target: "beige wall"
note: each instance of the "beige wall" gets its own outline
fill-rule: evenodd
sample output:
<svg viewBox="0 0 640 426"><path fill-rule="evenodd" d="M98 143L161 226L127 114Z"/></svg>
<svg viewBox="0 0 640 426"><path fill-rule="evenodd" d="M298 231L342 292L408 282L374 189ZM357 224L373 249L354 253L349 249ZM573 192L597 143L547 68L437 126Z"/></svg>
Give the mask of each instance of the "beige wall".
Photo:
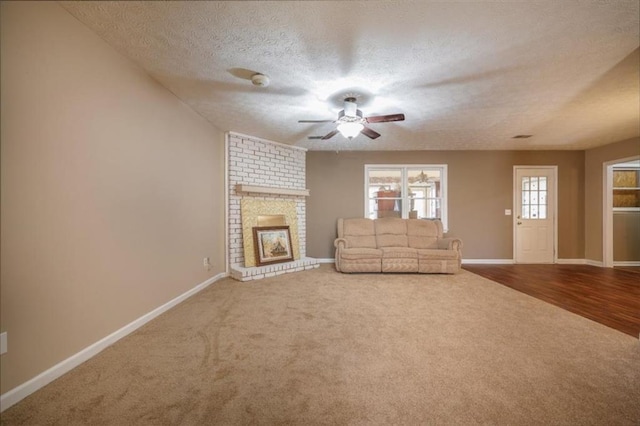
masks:
<svg viewBox="0 0 640 426"><path fill-rule="evenodd" d="M599 261L603 260L603 181L603 163L640 155L640 138L634 138L585 151L585 258L590 260Z"/></svg>
<svg viewBox="0 0 640 426"><path fill-rule="evenodd" d="M224 135L91 32L54 2L2 2L1 11L1 316L1 331L8 331L8 351L1 359L1 390L2 394L224 270L224 219L223 193ZM207 256L213 259L213 270L205 271L202 259Z"/></svg>
<svg viewBox="0 0 640 426"><path fill-rule="evenodd" d="M307 185L311 192L307 205L307 254L312 257L332 259L337 217L362 217L364 209L364 164L448 164L449 235L460 237L464 242L463 256L467 259L513 259L513 239L512 216L504 216L504 209L513 209L513 165L558 165L558 199L559 259L584 259L584 151L447 151L323 152L307 152Z"/></svg>

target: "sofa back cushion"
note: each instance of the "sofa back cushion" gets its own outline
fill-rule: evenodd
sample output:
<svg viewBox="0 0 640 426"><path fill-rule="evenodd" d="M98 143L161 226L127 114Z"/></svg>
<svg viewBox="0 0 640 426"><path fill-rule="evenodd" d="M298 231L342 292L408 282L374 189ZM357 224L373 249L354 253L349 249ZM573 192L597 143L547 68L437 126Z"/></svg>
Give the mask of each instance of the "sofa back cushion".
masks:
<svg viewBox="0 0 640 426"><path fill-rule="evenodd" d="M383 218L375 220L375 228L377 248L388 247L408 247L407 230L407 224L405 219L395 218Z"/></svg>
<svg viewBox="0 0 640 426"><path fill-rule="evenodd" d="M373 219L363 218L349 218L338 221L338 236L347 240L347 247L354 248L377 248L376 241L374 223Z"/></svg>
<svg viewBox="0 0 640 426"><path fill-rule="evenodd" d="M409 247L420 249L438 249L437 240L443 237L443 230L441 221L437 220L411 219L407 219L407 227L408 243Z"/></svg>

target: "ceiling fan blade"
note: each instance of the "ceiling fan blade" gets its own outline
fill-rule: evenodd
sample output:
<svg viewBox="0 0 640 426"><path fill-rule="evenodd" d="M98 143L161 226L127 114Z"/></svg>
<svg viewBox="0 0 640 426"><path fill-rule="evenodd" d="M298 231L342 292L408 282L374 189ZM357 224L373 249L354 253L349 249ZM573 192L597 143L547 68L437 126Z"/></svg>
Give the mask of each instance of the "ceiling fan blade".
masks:
<svg viewBox="0 0 640 426"><path fill-rule="evenodd" d="M338 132L338 130L337 129L330 132L321 138L323 140L327 140L331 138L337 134Z"/></svg>
<svg viewBox="0 0 640 426"><path fill-rule="evenodd" d="M337 134L339 130L335 130L323 136L309 136L308 139L313 140L326 140L331 138Z"/></svg>
<svg viewBox="0 0 640 426"><path fill-rule="evenodd" d="M372 139L375 139L382 135L369 128L365 127L361 130L361 133L368 137Z"/></svg>
<svg viewBox="0 0 640 426"><path fill-rule="evenodd" d="M320 123L333 122L336 120L298 120L299 123Z"/></svg>
<svg viewBox="0 0 640 426"><path fill-rule="evenodd" d="M386 122L403 121L405 118L404 114L393 114L389 115L375 116L367 117L365 118L366 122L371 123Z"/></svg>

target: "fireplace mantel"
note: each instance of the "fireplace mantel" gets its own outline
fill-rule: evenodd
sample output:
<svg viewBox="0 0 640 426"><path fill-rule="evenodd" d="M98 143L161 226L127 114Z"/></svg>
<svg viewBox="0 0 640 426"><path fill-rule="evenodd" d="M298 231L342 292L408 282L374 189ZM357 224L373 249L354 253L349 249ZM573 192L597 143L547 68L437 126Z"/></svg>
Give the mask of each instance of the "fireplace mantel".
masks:
<svg viewBox="0 0 640 426"><path fill-rule="evenodd" d="M288 195L295 196L309 196L310 194L309 189L295 189L283 188L264 186L259 186L243 184L236 184L236 192L252 193L267 194Z"/></svg>

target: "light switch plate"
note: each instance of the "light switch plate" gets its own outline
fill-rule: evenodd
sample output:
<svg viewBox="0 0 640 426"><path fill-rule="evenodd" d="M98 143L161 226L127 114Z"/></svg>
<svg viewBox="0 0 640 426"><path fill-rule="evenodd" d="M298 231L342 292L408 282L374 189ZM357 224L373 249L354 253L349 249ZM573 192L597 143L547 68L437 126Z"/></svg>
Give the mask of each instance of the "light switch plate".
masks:
<svg viewBox="0 0 640 426"><path fill-rule="evenodd" d="M512 214L512 210L510 209L505 209L505 215L507 216L511 216Z"/></svg>

